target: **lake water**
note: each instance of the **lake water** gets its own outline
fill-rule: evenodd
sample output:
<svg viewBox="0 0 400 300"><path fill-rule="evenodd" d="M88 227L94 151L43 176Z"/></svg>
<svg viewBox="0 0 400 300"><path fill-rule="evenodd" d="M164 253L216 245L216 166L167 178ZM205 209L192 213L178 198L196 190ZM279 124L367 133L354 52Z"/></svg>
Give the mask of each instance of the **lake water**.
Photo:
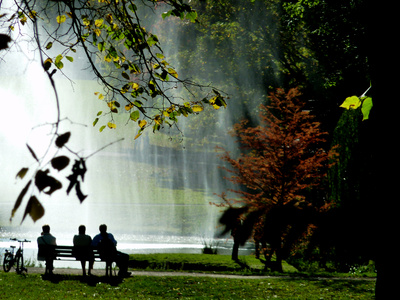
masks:
<svg viewBox="0 0 400 300"><path fill-rule="evenodd" d="M199 237L160 236L140 236L125 234L114 234L115 238L118 242L117 247L119 251L132 254L167 253L188 253L201 254L205 243L213 247L218 249L218 254L225 255L230 255L232 250L233 243L231 239L223 239L205 240ZM27 239L31 241L30 243L24 243L24 260L33 263L37 266L44 263L37 261L37 236L33 233L27 233L24 235L20 233L13 234L5 232L0 232L0 256L2 264L5 249L9 249L11 245L18 247L19 243L14 241L10 241L10 237L15 237L19 239ZM75 261L54 261L55 268L62 268L67 267L76 268L80 267L79 263ZM254 244L248 243L239 249L239 255L251 255L254 251ZM57 244L62 245L72 245L72 240L73 236L62 235L57 237ZM106 264L99 262L95 262L95 268L104 268Z"/></svg>

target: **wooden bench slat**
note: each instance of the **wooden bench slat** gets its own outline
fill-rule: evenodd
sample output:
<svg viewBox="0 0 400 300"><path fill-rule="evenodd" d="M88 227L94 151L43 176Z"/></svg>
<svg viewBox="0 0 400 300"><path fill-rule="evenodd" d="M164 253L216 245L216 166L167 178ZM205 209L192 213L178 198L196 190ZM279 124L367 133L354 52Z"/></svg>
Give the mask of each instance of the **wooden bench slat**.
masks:
<svg viewBox="0 0 400 300"><path fill-rule="evenodd" d="M74 260L78 260L73 253L74 247L75 246L58 245L56 246L54 246L55 255L55 259L58 260L66 260L65 258L72 258L67 260L69 260L74 259ZM98 249L94 248L92 248L94 259L96 260L105 261L101 259Z"/></svg>

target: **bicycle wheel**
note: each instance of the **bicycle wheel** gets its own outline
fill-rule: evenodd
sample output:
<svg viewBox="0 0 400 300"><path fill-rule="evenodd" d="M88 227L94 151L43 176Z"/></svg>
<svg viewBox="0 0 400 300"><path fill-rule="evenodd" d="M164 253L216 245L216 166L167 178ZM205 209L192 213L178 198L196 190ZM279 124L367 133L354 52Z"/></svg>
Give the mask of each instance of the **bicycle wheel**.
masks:
<svg viewBox="0 0 400 300"><path fill-rule="evenodd" d="M9 272L14 263L13 260L12 254L10 253L6 253L4 256L3 264L3 268L5 272Z"/></svg>
<svg viewBox="0 0 400 300"><path fill-rule="evenodd" d="M19 275L20 274L24 271L23 262L23 255L21 254L19 255L17 255L16 260L16 271Z"/></svg>

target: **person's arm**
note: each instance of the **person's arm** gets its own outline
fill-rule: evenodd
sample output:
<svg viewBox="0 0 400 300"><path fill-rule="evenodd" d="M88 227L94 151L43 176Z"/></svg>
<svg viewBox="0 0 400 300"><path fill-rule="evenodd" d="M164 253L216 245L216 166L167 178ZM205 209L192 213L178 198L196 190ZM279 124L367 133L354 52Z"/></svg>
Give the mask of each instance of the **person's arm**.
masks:
<svg viewBox="0 0 400 300"><path fill-rule="evenodd" d="M111 233L108 233L108 235L110 239L114 244L116 246L117 246L117 242L114 237Z"/></svg>
<svg viewBox="0 0 400 300"><path fill-rule="evenodd" d="M95 247L97 247L101 239L101 235L96 235L93 239L91 245Z"/></svg>

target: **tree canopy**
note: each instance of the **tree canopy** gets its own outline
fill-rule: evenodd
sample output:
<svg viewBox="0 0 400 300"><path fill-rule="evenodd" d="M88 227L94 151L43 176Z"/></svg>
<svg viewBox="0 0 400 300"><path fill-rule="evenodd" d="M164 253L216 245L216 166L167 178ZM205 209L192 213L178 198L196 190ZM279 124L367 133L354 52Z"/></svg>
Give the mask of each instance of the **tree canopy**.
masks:
<svg viewBox="0 0 400 300"><path fill-rule="evenodd" d="M226 178L237 185L238 189L231 190L240 198L227 199L225 194L221 195L230 207L226 212L233 220L228 219L222 222L229 227L240 214L245 222L241 238L243 243L252 233L253 227L261 227L261 239L267 239L267 243L272 244L277 254L277 260L281 261L281 243L285 244L286 250L291 249L307 228L306 224L317 224L316 219L311 212L326 211L331 204L329 199L316 199L308 195L311 190L319 186L326 176L329 164L334 162L335 151L325 151L322 147L326 134L320 130L320 124L314 120L309 111L303 110L304 104L298 98L300 94L298 90L292 89L286 93L281 88L270 94L270 105L261 107L261 116L262 124L256 127L247 126L248 122L244 121L235 125L233 134L237 136L240 145L244 150L238 158L232 157L227 151L220 157L231 165L227 170L233 175ZM236 209L238 215L232 214L232 208L236 205L244 206L248 209ZM290 240L290 231L296 231L297 237ZM308 216L302 218L296 215L307 212ZM263 227L268 223L268 228ZM223 215L222 220L227 218Z"/></svg>

